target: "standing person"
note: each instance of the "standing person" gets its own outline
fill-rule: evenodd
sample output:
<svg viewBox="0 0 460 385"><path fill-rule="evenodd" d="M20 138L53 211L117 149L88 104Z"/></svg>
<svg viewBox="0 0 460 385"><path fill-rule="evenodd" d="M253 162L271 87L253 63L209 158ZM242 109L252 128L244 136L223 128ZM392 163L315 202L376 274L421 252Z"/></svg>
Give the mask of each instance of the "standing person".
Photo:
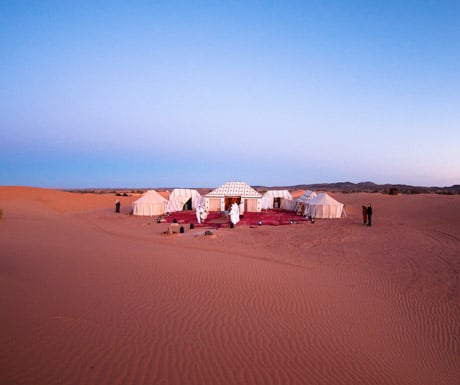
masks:
<svg viewBox="0 0 460 385"><path fill-rule="evenodd" d="M362 205L362 213L363 221L363 225L366 225L367 223L367 207L364 205Z"/></svg>
<svg viewBox="0 0 460 385"><path fill-rule="evenodd" d="M115 207L115 212L118 213L120 212L120 208L121 204L119 200L116 200Z"/></svg>
<svg viewBox="0 0 460 385"><path fill-rule="evenodd" d="M372 223L371 218L372 220L373 210L371 204L369 204L367 208L367 218L368 226L371 226Z"/></svg>
<svg viewBox="0 0 460 385"><path fill-rule="evenodd" d="M201 215L203 211L203 209L201 205L197 206L195 210L196 210L196 216L198 224L202 223L201 222Z"/></svg>

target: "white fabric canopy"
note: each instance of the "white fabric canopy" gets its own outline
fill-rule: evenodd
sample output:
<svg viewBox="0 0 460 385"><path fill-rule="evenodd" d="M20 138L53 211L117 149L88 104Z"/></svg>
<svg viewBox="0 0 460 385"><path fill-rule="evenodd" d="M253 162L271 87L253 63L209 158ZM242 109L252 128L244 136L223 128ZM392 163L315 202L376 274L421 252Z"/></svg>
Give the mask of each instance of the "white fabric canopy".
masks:
<svg viewBox="0 0 460 385"><path fill-rule="evenodd" d="M261 204L261 208L264 209L272 209L274 206L274 199L277 198L281 198L281 208L286 208L284 207L283 206L283 202L286 201L291 201L293 200L292 196L289 192L288 190L270 190L265 193L262 197Z"/></svg>
<svg viewBox="0 0 460 385"><path fill-rule="evenodd" d="M206 193L206 197L216 197L235 196L239 196L247 198L248 197L261 198L261 194L260 194L254 189L250 186L244 182L228 182L223 185L207 194Z"/></svg>
<svg viewBox="0 0 460 385"><path fill-rule="evenodd" d="M297 213L306 215L305 213L306 207L307 209L307 204L309 201L317 196L317 193L311 190L307 190L304 194L295 200L296 204L295 205L295 209L294 209Z"/></svg>
<svg viewBox="0 0 460 385"><path fill-rule="evenodd" d="M225 207L227 198L240 198L240 214L243 214L245 211L250 212L261 212L261 201L262 195L253 188L244 182L228 182L218 188L205 195L206 207L207 211L221 211L230 209Z"/></svg>
<svg viewBox="0 0 460 385"><path fill-rule="evenodd" d="M320 193L314 198L308 201L304 214L306 216L310 216L313 218L325 218L330 219L341 218L342 213L344 205L333 198L326 193Z"/></svg>
<svg viewBox="0 0 460 385"><path fill-rule="evenodd" d="M141 197L132 203L133 209L133 215L144 216L163 215L167 210L167 203L169 202L154 190L149 190Z"/></svg>
<svg viewBox="0 0 460 385"><path fill-rule="evenodd" d="M194 210L205 200L201 196L197 190L191 189L187 189L184 188L180 189L174 189L171 193L169 199L167 211L172 212L182 211L184 209L184 205L191 199L192 206L191 209Z"/></svg>

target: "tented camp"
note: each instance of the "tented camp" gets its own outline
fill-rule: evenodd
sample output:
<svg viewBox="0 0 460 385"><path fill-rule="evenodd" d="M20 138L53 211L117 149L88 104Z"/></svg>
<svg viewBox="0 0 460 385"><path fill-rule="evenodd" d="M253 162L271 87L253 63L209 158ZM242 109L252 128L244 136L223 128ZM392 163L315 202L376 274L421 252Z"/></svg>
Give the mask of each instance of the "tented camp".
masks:
<svg viewBox="0 0 460 385"><path fill-rule="evenodd" d="M269 190L262 196L261 203L261 209L265 210L274 208L277 209L281 208L286 209L291 209L292 205L293 199L292 195L290 194L288 190Z"/></svg>
<svg viewBox="0 0 460 385"><path fill-rule="evenodd" d="M167 207L168 201L164 198L157 192L154 190L149 190L140 198L133 202L133 215L144 216L148 216L161 215L167 212Z"/></svg>
<svg viewBox="0 0 460 385"><path fill-rule="evenodd" d="M261 201L262 195L246 183L242 182L228 182L218 188L205 195L206 205L206 211L229 211L233 203L238 204L240 209L240 215L247 211L248 212L261 212Z"/></svg>
<svg viewBox="0 0 460 385"><path fill-rule="evenodd" d="M202 199L203 199L197 190L193 189L183 188L177 188L172 191L169 198L167 212L175 212L185 210L195 210L197 206L199 206Z"/></svg>
<svg viewBox="0 0 460 385"><path fill-rule="evenodd" d="M295 200L295 208L292 210L295 210L298 214L303 215L307 215L305 212L307 205L309 201L317 196L317 193L311 190L307 190L304 194Z"/></svg>
<svg viewBox="0 0 460 385"><path fill-rule="evenodd" d="M333 198L326 193L320 193L315 197L308 201L306 205L307 206L303 215L310 216L313 218L323 218L330 219L341 218L344 205Z"/></svg>

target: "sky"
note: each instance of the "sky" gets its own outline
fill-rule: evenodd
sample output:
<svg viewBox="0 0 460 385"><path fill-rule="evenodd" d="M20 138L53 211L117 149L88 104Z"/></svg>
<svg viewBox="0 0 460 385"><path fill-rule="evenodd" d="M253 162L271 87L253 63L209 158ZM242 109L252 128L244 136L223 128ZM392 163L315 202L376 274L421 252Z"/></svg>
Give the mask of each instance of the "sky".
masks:
<svg viewBox="0 0 460 385"><path fill-rule="evenodd" d="M54 188L217 187L228 181L243 181L253 185L278 186L345 181L440 186L460 185L460 1L253 1L38 1L0 1L0 9L0 185L19 185Z"/></svg>

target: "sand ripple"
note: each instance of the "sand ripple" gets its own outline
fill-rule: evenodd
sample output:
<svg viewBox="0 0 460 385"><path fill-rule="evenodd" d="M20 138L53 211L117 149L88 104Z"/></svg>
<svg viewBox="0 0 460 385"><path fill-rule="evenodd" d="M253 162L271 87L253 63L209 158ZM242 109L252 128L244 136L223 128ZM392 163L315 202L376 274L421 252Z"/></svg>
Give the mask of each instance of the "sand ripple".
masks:
<svg viewBox="0 0 460 385"><path fill-rule="evenodd" d="M211 239L190 231L180 237L161 237L162 227L148 219L123 216L114 218L112 212L64 210L66 195L60 204L53 203L46 212L46 198L32 218L17 214L1 221L0 319L1 323L0 379L2 384L82 384L115 385L140 384L340 384L407 385L457 384L460 377L460 309L458 289L458 253L459 229L450 213L452 198L441 197L432 203L416 196L413 205L404 197L364 196L365 203L372 198L377 208L385 207L389 215L375 218L375 230L360 225L358 202L364 198L349 193L347 204L357 206L356 214L349 208L349 218L342 222L317 221L315 225L222 229ZM440 223L413 221L412 216L394 218L398 201L402 209L415 215L420 203L433 207L445 206L446 213Z"/></svg>

